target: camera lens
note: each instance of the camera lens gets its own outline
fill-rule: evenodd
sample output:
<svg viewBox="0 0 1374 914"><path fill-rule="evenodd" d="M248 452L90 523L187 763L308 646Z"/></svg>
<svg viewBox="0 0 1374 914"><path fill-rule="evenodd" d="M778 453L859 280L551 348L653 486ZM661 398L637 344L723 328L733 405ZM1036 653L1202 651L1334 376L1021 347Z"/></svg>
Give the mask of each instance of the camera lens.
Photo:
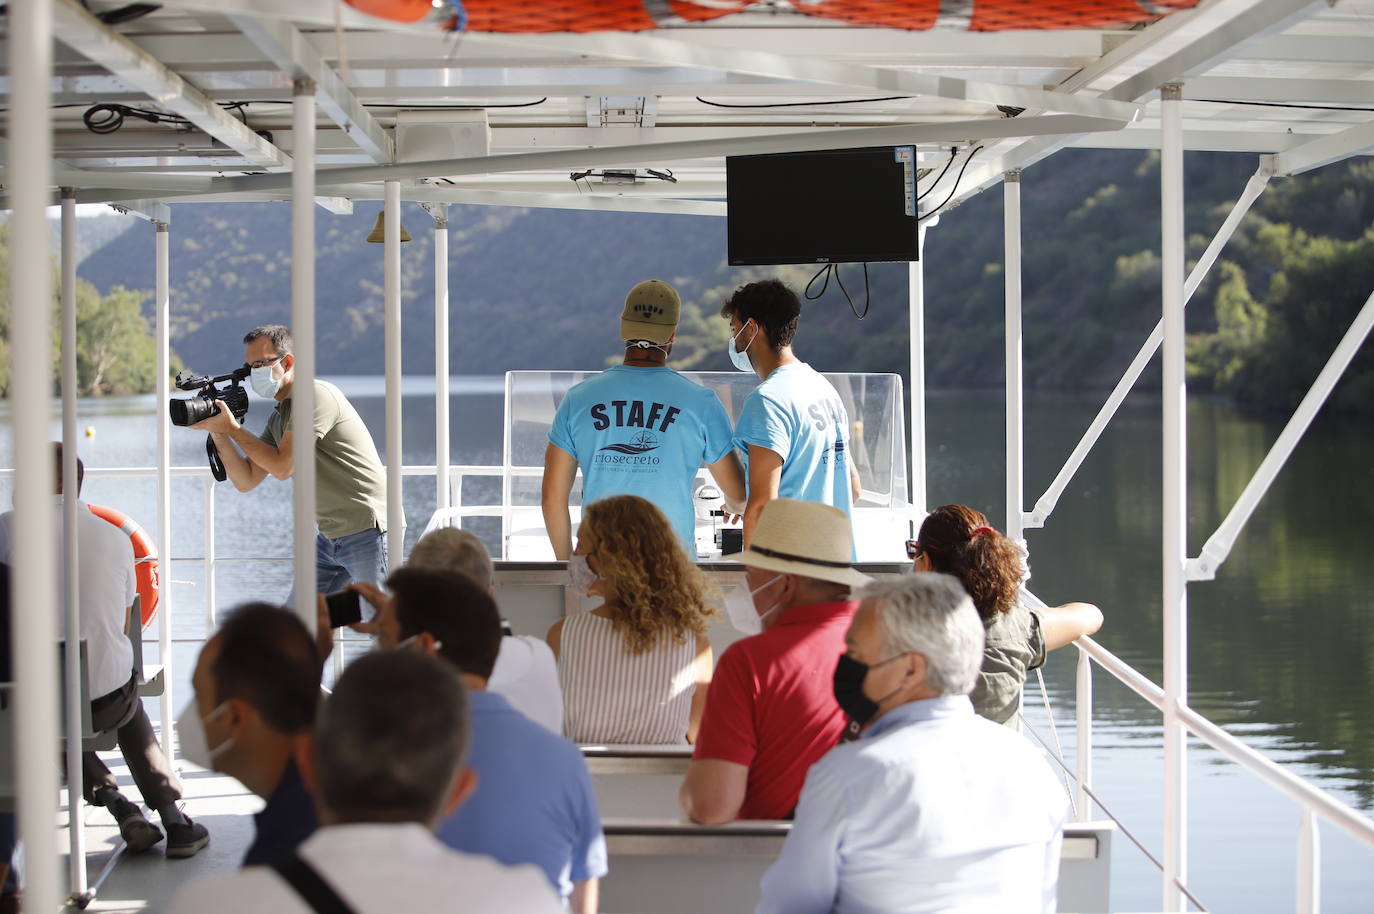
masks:
<svg viewBox="0 0 1374 914"><path fill-rule="evenodd" d="M210 417L216 410L213 401L207 400L201 397L194 397L185 399L169 399L169 413L172 424L176 426L189 426Z"/></svg>

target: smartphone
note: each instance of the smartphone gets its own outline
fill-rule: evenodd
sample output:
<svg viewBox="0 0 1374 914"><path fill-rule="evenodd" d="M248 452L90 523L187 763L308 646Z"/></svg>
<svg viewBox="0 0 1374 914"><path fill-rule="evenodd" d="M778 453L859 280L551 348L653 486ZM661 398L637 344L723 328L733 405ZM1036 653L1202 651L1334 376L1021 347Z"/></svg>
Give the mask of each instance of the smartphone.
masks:
<svg viewBox="0 0 1374 914"><path fill-rule="evenodd" d="M345 590L325 596L328 611L330 627L337 628L362 622L362 613L359 593L352 590Z"/></svg>

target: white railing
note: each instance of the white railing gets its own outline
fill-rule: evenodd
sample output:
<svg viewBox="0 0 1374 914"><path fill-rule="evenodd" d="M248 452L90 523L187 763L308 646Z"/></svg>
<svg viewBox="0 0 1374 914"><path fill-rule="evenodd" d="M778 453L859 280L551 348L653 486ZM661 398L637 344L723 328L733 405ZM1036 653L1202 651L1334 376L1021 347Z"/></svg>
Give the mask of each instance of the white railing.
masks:
<svg viewBox="0 0 1374 914"><path fill-rule="evenodd" d="M1297 910L1305 913L1319 910L1321 859L1316 823L1320 819L1340 828L1374 850L1374 821L1327 792L1308 783L1249 746L1184 703L1176 707L1176 715L1193 736L1298 804L1301 810L1297 860ZM1167 699L1161 687L1086 635L1074 643L1079 651L1076 680L1077 756L1077 816L1081 822L1089 818L1092 779L1091 764L1092 742L1092 663L1094 662L1163 714ZM1042 609L1044 604L1032 595L1029 603Z"/></svg>

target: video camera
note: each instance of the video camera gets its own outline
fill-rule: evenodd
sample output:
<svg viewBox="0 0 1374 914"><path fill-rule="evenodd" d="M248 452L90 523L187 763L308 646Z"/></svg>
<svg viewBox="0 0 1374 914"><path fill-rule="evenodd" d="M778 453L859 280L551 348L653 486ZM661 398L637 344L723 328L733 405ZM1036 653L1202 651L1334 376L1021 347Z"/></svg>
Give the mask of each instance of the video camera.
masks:
<svg viewBox="0 0 1374 914"><path fill-rule="evenodd" d="M189 426L215 415L217 411L214 400L223 400L238 422L242 422L248 410L248 398L246 389L240 383L251 374L251 369L246 364L225 375L207 378L184 372L177 374L175 385L179 390L199 390L195 396L183 399L174 398L169 401L169 411L172 424L176 426ZM228 381L230 386L220 389L215 385Z"/></svg>
<svg viewBox="0 0 1374 914"><path fill-rule="evenodd" d="M179 390L199 390L195 396L183 399L174 398L169 401L170 420L174 426L189 426L215 415L218 409L214 401L222 400L238 422L242 423L248 410L247 390L240 383L252 373L250 367L246 364L227 374L208 378L180 372L174 383ZM209 466L215 480L224 481L228 476L212 436L206 435L206 449ZM221 389L215 385L228 381L228 386Z"/></svg>

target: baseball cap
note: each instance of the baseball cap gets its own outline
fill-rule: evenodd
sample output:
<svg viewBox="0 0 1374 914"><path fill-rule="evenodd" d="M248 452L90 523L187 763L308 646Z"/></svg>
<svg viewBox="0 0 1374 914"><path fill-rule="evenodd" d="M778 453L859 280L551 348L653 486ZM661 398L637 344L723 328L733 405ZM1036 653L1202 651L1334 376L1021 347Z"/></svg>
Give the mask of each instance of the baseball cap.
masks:
<svg viewBox="0 0 1374 914"><path fill-rule="evenodd" d="M675 331L679 320L681 305L679 295L672 286L660 280L652 279L640 283L633 287L627 295L621 319L621 340L645 340L659 344L666 343Z"/></svg>

